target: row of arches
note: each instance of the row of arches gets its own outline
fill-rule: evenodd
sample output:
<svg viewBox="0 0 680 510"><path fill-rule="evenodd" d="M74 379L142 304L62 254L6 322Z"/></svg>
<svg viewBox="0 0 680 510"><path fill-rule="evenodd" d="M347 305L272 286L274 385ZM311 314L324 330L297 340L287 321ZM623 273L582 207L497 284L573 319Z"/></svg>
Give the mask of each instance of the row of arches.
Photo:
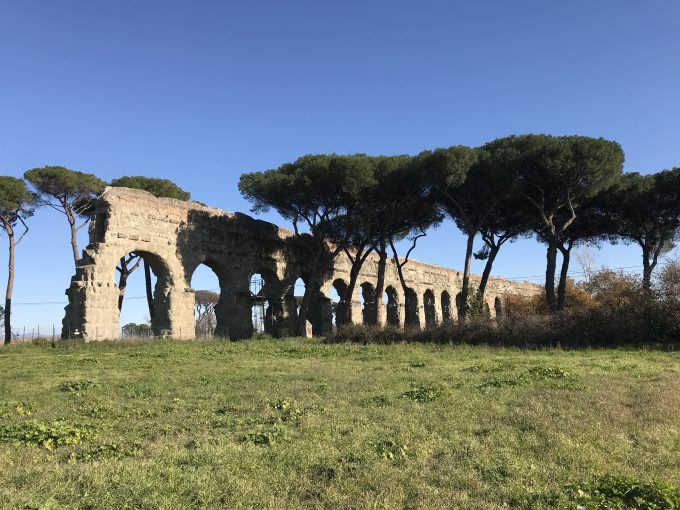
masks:
<svg viewBox="0 0 680 510"><path fill-rule="evenodd" d="M248 289L244 290L243 277L236 284L232 272L223 271L219 264L203 260L186 277L194 295L194 335L201 337L224 336L238 338L260 333L281 336L294 334L306 289L304 275L280 280L272 269L261 267L248 276ZM432 327L443 322L456 321L460 313L460 292L453 299L451 292L444 290L436 293L430 288L419 294L410 288L405 291L390 284L385 287L380 301L373 283L365 281L357 285L352 297L347 296L348 284L343 278L337 278L329 284L313 290L310 294L305 332L309 336L325 335L346 321L368 325L383 324L394 327ZM134 252L150 265L153 311L150 303L147 318L155 335L170 329L169 289L173 284L170 272L160 257L144 252ZM122 307L119 317L119 327L139 321L139 307ZM126 294L138 300L141 291L141 279L137 278L137 287L128 284ZM493 311L496 316L502 315L501 300L495 297ZM489 316L492 309L487 305Z"/></svg>
<svg viewBox="0 0 680 510"><path fill-rule="evenodd" d="M403 306L400 300L399 293L393 285L387 285L384 290L382 300L384 308L384 315L379 318L378 301L375 288L371 282L364 282L359 285L359 297L361 305L361 323L365 325L375 325L379 323L395 327L432 327L441 322L448 322L456 320L461 314L462 300L460 291L456 294L454 307L450 293L444 289L437 297L432 289L425 290L422 296L422 309L420 308L419 297L415 290L408 288L404 294L404 301ZM336 279L333 283L333 287L336 291L336 296L342 296L348 285L341 279ZM497 317L502 315L502 303L499 297L494 297L493 315ZM485 303L487 317L492 315L489 304ZM334 320L335 326L340 325L340 321ZM423 324L421 324L421 311L423 316ZM355 319L351 322L360 322Z"/></svg>
<svg viewBox="0 0 680 510"><path fill-rule="evenodd" d="M260 333L282 336L294 333L306 288L305 278L300 276L281 281L272 269L263 267L256 270L246 279L212 261L202 261L186 272L185 277L193 294L194 320L194 329L190 332L185 329L179 335L209 338L215 336L241 338ZM149 322L154 335L162 335L171 330L170 301L170 288L177 283L178 276L173 274L161 258L150 253L139 251L127 254L121 260L129 260L131 255L149 263L151 280L153 311L130 301L143 299L145 291L143 279L137 276L128 279L124 295L120 295L118 322L123 335L135 329L124 327L131 324ZM307 316L306 332L309 336L326 334L329 330L325 323L331 324L331 302L317 290L310 301ZM120 290L120 261L113 273L113 283Z"/></svg>

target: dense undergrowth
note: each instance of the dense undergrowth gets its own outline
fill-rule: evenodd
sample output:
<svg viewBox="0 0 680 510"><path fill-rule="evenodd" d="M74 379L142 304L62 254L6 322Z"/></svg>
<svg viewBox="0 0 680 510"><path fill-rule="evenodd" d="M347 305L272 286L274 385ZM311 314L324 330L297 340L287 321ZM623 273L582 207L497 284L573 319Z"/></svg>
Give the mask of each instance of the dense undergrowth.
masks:
<svg viewBox="0 0 680 510"><path fill-rule="evenodd" d="M528 297L508 295L504 300L504 310L500 317L492 319L486 316L483 309L471 308L469 316L465 322L448 322L422 330L417 328L398 329L348 325L340 328L325 340L329 343L351 342L387 344L402 343L430 343L484 345L532 348L561 346L567 348L636 346L654 346L666 349L677 349L680 345L680 264L669 261L649 289L645 289L639 278L611 271L601 271L594 274L585 282L569 283L565 310L551 314L547 312L544 295L540 294Z"/></svg>

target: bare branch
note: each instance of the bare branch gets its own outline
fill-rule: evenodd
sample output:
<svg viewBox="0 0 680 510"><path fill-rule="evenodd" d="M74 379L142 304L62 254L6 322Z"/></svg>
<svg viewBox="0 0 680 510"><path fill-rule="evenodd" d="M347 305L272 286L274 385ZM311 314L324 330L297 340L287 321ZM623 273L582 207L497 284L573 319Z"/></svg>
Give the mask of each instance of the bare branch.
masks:
<svg viewBox="0 0 680 510"><path fill-rule="evenodd" d="M570 217L562 226L559 231L559 235L563 234L568 227L573 223L576 218L576 215L572 202L571 198L568 194L567 199L567 204L569 208L570 212Z"/></svg>
<svg viewBox="0 0 680 510"><path fill-rule="evenodd" d="M142 261L142 259L140 256L134 266L132 266L129 270L129 274L132 274L140 265Z"/></svg>
<svg viewBox="0 0 680 510"><path fill-rule="evenodd" d="M418 239L426 236L427 235L425 230L421 229L421 233L413 237L412 242L413 240L412 245L405 255L404 260L402 266L406 264L407 263L412 252L416 247L417 241Z"/></svg>
<svg viewBox="0 0 680 510"><path fill-rule="evenodd" d="M22 240L23 240L27 233L28 233L29 229L23 218L19 215L17 217L23 226L25 230L23 232L15 243L15 246L18 246Z"/></svg>
<svg viewBox="0 0 680 510"><path fill-rule="evenodd" d="M76 231L78 231L88 224L90 222L90 218L89 218L85 220L80 226L76 227Z"/></svg>

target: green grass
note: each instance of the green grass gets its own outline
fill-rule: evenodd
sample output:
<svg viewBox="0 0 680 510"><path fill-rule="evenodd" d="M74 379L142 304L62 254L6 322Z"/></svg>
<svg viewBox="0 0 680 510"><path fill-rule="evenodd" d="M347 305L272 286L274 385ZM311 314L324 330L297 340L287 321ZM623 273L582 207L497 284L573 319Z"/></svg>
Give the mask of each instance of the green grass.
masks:
<svg viewBox="0 0 680 510"><path fill-rule="evenodd" d="M578 508L568 496L596 485L602 477L615 476L680 487L680 353L637 350L531 350L423 345L325 345L309 339L201 343L159 342L12 346L0 349L0 508L63 508L152 509L217 508L420 508L425 509ZM656 490L652 484L640 494Z"/></svg>

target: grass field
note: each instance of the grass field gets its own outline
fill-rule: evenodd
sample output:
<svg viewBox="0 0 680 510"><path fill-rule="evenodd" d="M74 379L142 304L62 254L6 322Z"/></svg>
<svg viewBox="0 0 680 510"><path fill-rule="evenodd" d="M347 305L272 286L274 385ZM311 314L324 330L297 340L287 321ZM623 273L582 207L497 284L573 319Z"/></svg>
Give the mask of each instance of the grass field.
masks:
<svg viewBox="0 0 680 510"><path fill-rule="evenodd" d="M307 339L199 343L159 342L15 346L0 349L0 508L109 508L113 509L254 508L452 508L475 509L576 507L566 486L583 483L604 475L626 475L680 486L680 353L641 350L531 351L494 348L417 345L326 345Z"/></svg>

